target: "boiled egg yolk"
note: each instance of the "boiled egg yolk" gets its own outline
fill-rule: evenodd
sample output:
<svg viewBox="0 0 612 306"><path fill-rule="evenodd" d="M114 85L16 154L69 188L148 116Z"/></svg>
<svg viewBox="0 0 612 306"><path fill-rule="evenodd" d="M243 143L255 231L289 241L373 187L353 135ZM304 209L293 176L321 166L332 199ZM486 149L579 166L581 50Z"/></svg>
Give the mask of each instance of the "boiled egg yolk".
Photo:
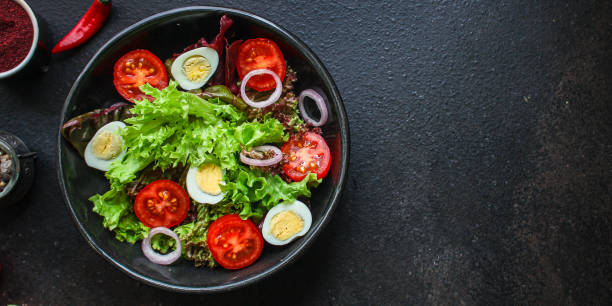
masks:
<svg viewBox="0 0 612 306"><path fill-rule="evenodd" d="M118 156L122 151L123 142L122 138L118 135L112 132L108 131L103 131L97 135L92 144L92 152L94 156L100 159L105 160L110 160Z"/></svg>
<svg viewBox="0 0 612 306"><path fill-rule="evenodd" d="M222 177L222 172L219 166L212 164L205 164L198 170L195 176L196 182L198 186L202 191L211 195L217 195L221 193L220 184Z"/></svg>
<svg viewBox="0 0 612 306"><path fill-rule="evenodd" d="M275 215L271 220L270 226L271 232L275 238L282 241L286 240L290 238L303 229L304 225L304 221L295 213L293 211L287 210L288 211L283 211Z"/></svg>
<svg viewBox="0 0 612 306"><path fill-rule="evenodd" d="M198 82L204 80L208 76L211 71L211 66L208 60L202 56L196 55L190 57L183 62L182 69L184 74L188 80L194 82Z"/></svg>

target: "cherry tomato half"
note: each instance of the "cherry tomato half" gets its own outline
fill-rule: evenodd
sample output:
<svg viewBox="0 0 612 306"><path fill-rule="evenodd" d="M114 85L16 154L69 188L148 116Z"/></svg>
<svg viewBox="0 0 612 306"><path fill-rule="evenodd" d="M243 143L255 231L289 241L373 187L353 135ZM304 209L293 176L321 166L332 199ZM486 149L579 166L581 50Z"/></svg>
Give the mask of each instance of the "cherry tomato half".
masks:
<svg viewBox="0 0 612 306"><path fill-rule="evenodd" d="M148 83L155 88L162 89L168 86L168 81L166 69L161 60L152 53L143 49L138 49L129 52L122 56L114 65L114 85L120 95L132 103L132 99L139 99L146 98L152 101L152 97L146 95L140 91L139 86Z"/></svg>
<svg viewBox="0 0 612 306"><path fill-rule="evenodd" d="M207 243L214 260L226 269L240 269L250 265L259 258L263 249L263 237L253 222L249 220L242 220L239 216L235 215L226 215L216 220L210 225L207 235Z"/></svg>
<svg viewBox="0 0 612 306"><path fill-rule="evenodd" d="M300 181L304 179L309 172L316 173L318 179L324 178L327 174L330 168L331 153L329 148L324 139L319 134L312 132L307 132L302 135L297 135L291 138L288 142L283 145L281 149L287 161L283 167L285 174L294 181Z"/></svg>
<svg viewBox="0 0 612 306"><path fill-rule="evenodd" d="M186 218L190 204L188 195L180 185L170 180L158 180L149 184L138 193L135 199L134 208L135 215L144 225L150 228L160 227L165 227L169 228L182 222Z"/></svg>
<svg viewBox="0 0 612 306"><path fill-rule="evenodd" d="M286 71L286 63L279 47L271 40L263 38L256 38L247 40L241 44L238 51L237 64L237 68L238 74L241 80L252 70L261 69L267 69L272 71L277 74L283 82ZM276 85L274 78L270 75L258 75L250 78L247 86L257 91L266 91L274 89Z"/></svg>

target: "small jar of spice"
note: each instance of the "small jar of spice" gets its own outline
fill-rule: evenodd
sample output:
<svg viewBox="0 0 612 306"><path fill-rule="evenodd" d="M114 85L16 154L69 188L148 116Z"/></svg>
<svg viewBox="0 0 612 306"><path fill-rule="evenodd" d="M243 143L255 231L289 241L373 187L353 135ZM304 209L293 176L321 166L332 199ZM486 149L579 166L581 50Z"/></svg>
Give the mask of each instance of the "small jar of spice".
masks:
<svg viewBox="0 0 612 306"><path fill-rule="evenodd" d="M49 51L43 40L38 19L28 4L23 0L0 0L0 79L22 75L32 72L41 71L48 62L50 55Z"/></svg>
<svg viewBox="0 0 612 306"><path fill-rule="evenodd" d="M30 188L33 182L34 174L34 160L36 156L36 152L30 152L26 145L16 136L0 130L0 208L13 204L21 200Z"/></svg>

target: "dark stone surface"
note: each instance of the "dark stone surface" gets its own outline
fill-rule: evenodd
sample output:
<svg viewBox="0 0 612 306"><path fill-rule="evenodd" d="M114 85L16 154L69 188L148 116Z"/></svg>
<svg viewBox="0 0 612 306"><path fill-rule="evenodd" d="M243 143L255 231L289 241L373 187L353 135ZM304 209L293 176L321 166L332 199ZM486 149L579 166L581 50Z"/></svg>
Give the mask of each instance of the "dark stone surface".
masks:
<svg viewBox="0 0 612 306"><path fill-rule="evenodd" d="M0 212L0 303L91 304L175 304L192 302L222 304L275 304L285 301L309 304L604 304L612 300L612 51L612 4L608 1L446 1L326 2L290 1L279 5L274 1L115 1L110 21L92 41L78 50L54 57L49 72L26 82L0 82L0 128L18 134L38 155L36 179L32 190L18 206ZM310 45L328 67L343 96L350 121L352 146L350 175L345 196L330 225L305 255L288 269L246 289L224 294L205 296L173 294L138 283L111 266L88 246L74 227L60 196L55 169L55 142L61 105L79 71L103 42L128 25L154 13L189 4L225 5L251 11L282 25ZM55 41L62 37L89 5L88 1L30 1L35 10L47 20Z"/></svg>

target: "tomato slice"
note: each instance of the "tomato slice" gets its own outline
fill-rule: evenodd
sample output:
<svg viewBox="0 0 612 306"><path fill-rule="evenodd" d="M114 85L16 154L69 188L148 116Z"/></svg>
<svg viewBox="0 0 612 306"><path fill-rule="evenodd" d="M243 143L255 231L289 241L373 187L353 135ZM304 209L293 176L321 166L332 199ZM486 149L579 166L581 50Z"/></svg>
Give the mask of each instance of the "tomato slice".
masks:
<svg viewBox="0 0 612 306"><path fill-rule="evenodd" d="M182 222L186 218L190 204L188 195L180 185L170 180L156 180L145 187L136 195L134 206L134 212L138 219L146 226L150 228L159 227L165 227L169 228Z"/></svg>
<svg viewBox="0 0 612 306"><path fill-rule="evenodd" d="M312 132L307 132L302 135L298 134L294 136L286 143L282 146L281 151L283 152L286 162L283 167L285 174L294 181L300 181L304 179L309 172L316 173L318 179L324 178L329 171L330 167L331 154L328 146L324 139L319 134Z"/></svg>
<svg viewBox="0 0 612 306"><path fill-rule="evenodd" d="M264 38L256 38L247 40L241 44L238 51L237 64L237 68L238 74L241 80L252 70L261 69L267 69L276 73L283 82L286 71L286 62L280 49L274 41ZM274 78L270 75L260 75L251 77L247 86L257 91L266 91L274 89L276 85Z"/></svg>
<svg viewBox="0 0 612 306"><path fill-rule="evenodd" d="M250 265L259 258L263 249L263 237L253 222L249 220L242 220L237 214L232 215L226 215L216 220L210 225L207 235L207 244L215 261L227 269L240 269Z"/></svg>
<svg viewBox="0 0 612 306"><path fill-rule="evenodd" d="M143 93L138 87L146 83L148 83L155 88L162 89L168 86L168 79L166 69L161 60L152 53L143 49L138 49L129 52L122 56L114 65L114 85L119 94L130 102L134 99L139 99L146 98L152 102L153 98Z"/></svg>

